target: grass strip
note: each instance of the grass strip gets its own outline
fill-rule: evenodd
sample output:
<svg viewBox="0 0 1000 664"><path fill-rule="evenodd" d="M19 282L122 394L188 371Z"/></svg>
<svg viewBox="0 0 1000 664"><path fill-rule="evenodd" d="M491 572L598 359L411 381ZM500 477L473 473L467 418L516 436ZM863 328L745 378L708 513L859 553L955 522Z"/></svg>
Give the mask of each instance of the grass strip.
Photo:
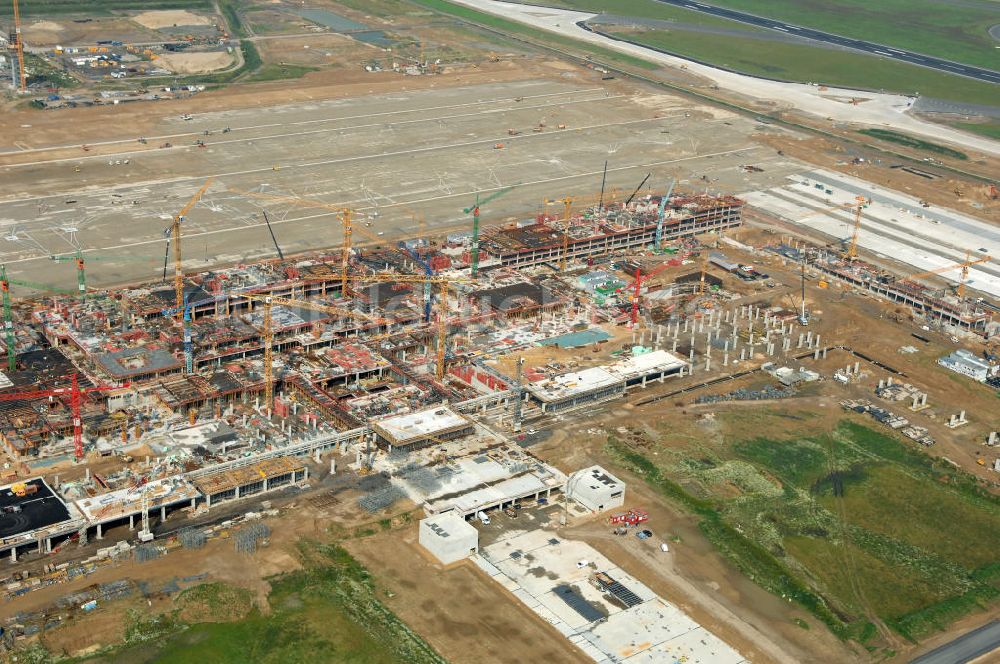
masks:
<svg viewBox="0 0 1000 664"><path fill-rule="evenodd" d="M867 136L911 148L934 153L963 161L968 160L968 156L962 152L891 130L873 128L871 129L863 129L858 132Z"/></svg>

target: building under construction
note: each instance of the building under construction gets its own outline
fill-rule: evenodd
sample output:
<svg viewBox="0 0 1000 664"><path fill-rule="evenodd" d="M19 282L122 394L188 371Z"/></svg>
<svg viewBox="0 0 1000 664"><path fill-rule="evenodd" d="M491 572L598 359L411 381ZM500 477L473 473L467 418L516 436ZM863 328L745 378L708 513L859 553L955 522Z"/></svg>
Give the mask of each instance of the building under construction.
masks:
<svg viewBox="0 0 1000 664"><path fill-rule="evenodd" d="M482 246L485 253L503 266L522 267L547 263L559 263L565 260L586 260L593 257L636 248L653 246L658 238L661 243L695 235L735 228L742 224L743 201L731 196L673 196L661 208L661 198L649 197L629 204L617 203L597 207L556 218L542 214L532 223L493 228L484 234Z"/></svg>

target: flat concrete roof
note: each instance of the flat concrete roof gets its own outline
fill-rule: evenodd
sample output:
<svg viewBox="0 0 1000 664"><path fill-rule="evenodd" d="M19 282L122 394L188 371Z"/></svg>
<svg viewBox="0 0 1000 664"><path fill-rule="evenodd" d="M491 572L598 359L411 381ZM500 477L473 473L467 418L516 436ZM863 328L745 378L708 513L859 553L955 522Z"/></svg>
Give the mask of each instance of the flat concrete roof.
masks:
<svg viewBox="0 0 1000 664"><path fill-rule="evenodd" d="M675 371L687 366L688 362L676 355L664 350L656 350L646 353L638 354L618 362L606 368L609 373L628 379L659 370L670 371Z"/></svg>
<svg viewBox="0 0 1000 664"><path fill-rule="evenodd" d="M80 499L74 502L86 519L92 523L100 523L122 518L141 512L143 490L132 487L128 487L92 497ZM148 493L150 510L199 497L199 492L188 480L179 475L149 481L143 488Z"/></svg>
<svg viewBox="0 0 1000 664"><path fill-rule="evenodd" d="M581 485L585 485L595 490L603 487L610 491L624 490L625 484L598 464L590 467L582 469L571 474L568 485L570 491L574 491Z"/></svg>
<svg viewBox="0 0 1000 664"><path fill-rule="evenodd" d="M525 388L540 400L545 401L558 401L577 396L601 389L611 387L622 382L622 378L613 374L603 367L595 367L576 372L571 372L529 385Z"/></svg>
<svg viewBox="0 0 1000 664"><path fill-rule="evenodd" d="M435 537L442 538L478 537L478 532L475 527L468 523L463 516L454 511L449 511L420 520L420 525L429 527L430 531Z"/></svg>
<svg viewBox="0 0 1000 664"><path fill-rule="evenodd" d="M649 588L585 542L560 538L551 530L540 529L518 533L485 547L473 560L488 574L594 660L600 662L625 662L631 664L685 661L691 664L744 664L747 660L734 649L688 616L678 607L662 599ZM590 582L596 573L606 574L633 594L636 602L627 609L609 599L608 593Z"/></svg>
<svg viewBox="0 0 1000 664"><path fill-rule="evenodd" d="M395 444L403 444L450 432L471 425L470 421L462 415L445 406L436 407L406 414L388 417L371 423L374 429Z"/></svg>

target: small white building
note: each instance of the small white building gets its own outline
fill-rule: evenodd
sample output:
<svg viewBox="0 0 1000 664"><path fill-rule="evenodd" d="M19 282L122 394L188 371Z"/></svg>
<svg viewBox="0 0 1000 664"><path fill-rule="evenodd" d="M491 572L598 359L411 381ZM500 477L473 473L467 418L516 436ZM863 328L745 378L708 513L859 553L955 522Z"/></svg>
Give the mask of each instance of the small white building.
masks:
<svg viewBox="0 0 1000 664"><path fill-rule="evenodd" d="M595 512L611 509L622 506L624 501L625 484L600 466L595 465L578 471L569 476L566 486L566 495L588 509Z"/></svg>
<svg viewBox="0 0 1000 664"><path fill-rule="evenodd" d="M465 558L478 552L478 531L461 516L456 512L450 511L423 519L419 523L419 532L418 541L424 548L444 564L449 564Z"/></svg>

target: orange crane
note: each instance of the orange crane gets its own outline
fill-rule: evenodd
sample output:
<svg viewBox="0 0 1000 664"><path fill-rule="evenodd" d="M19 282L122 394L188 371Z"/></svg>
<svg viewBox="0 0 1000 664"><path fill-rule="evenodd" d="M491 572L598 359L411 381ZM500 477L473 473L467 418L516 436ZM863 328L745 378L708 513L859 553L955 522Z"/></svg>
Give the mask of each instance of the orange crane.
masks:
<svg viewBox="0 0 1000 664"><path fill-rule="evenodd" d="M862 213L863 208L871 201L863 196L859 195L855 197L855 202L852 206L854 209L855 216L853 230L850 243L844 257L848 260L855 260L857 257L857 245L861 227Z"/></svg>
<svg viewBox="0 0 1000 664"><path fill-rule="evenodd" d="M182 318L185 304L184 299L183 276L181 245L181 224L185 217L197 203L214 180L210 176L179 213L175 215L169 230L174 245L173 249L175 268L174 281L176 297L176 305L178 320Z"/></svg>
<svg viewBox="0 0 1000 664"><path fill-rule="evenodd" d="M457 277L425 275L411 275L392 273L378 273L371 275L358 275L354 278L360 281L383 283L420 283L440 286L438 315L437 316L437 346L436 375L439 381L444 378L447 325L448 304L447 299L450 285L457 283L476 283L473 279Z"/></svg>
<svg viewBox="0 0 1000 664"><path fill-rule="evenodd" d="M271 295L239 293L239 297L249 300L262 302L264 308L263 317L265 392L264 407L273 411L274 386L273 363L273 340L274 334L272 314L272 309L274 305L297 307L327 313L365 319L375 322L380 322L384 320L360 312L333 306Z"/></svg>
<svg viewBox="0 0 1000 664"><path fill-rule="evenodd" d="M563 198L551 201L547 200L544 201L546 205L556 203L562 203L564 208L561 220L564 224L561 255L560 260L560 271L565 273L568 259L569 232L572 209L572 205L575 199L569 195Z"/></svg>
<svg viewBox="0 0 1000 664"><path fill-rule="evenodd" d="M27 92L26 77L24 62L24 54L23 41L21 31L21 21L18 0L13 0L14 36L13 43L10 45L17 57L19 70L20 92L24 93Z"/></svg>
<svg viewBox="0 0 1000 664"><path fill-rule="evenodd" d="M990 261L992 257L988 255L973 259L971 252L966 251L966 261L927 271L906 276L903 280L913 282L919 278L938 274L958 269L961 270L961 277L957 288L956 293L960 298L964 297L965 286L967 282L969 274L969 267Z"/></svg>
<svg viewBox="0 0 1000 664"><path fill-rule="evenodd" d="M352 246L352 236L355 231L360 232L376 242L383 241L378 236L361 228L353 226L353 216L355 211L347 207L330 204L319 201L284 195L245 191L234 189L230 189L235 193L259 199L300 207L326 210L337 213L343 228L343 235L341 265L341 282L342 294L346 294L347 288L349 263Z"/></svg>

